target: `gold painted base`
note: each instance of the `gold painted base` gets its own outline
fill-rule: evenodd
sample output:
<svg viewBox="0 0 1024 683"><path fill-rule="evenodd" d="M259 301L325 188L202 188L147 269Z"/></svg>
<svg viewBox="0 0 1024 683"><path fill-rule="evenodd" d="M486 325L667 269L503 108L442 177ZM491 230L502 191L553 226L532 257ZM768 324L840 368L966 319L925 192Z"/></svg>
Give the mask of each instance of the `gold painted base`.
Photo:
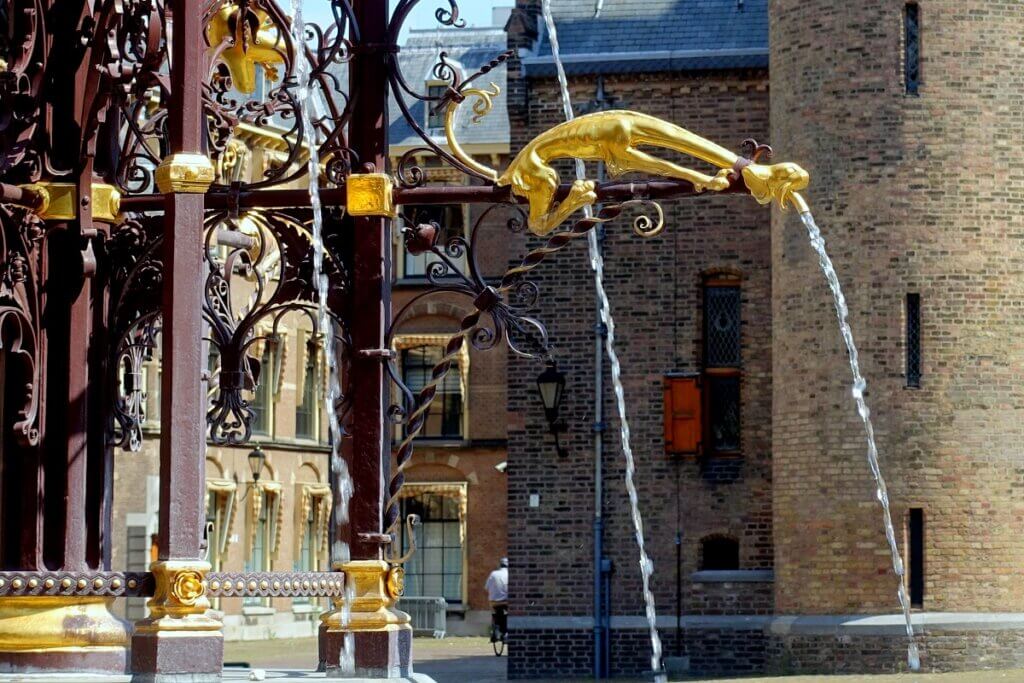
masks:
<svg viewBox="0 0 1024 683"><path fill-rule="evenodd" d="M116 617L110 610L115 598L90 596L42 596L38 597L0 597L0 673L61 672L124 673L131 629L128 623Z"/></svg>
<svg viewBox="0 0 1024 683"><path fill-rule="evenodd" d="M349 623L343 627L341 621L342 607L347 597L334 600L334 609L321 615L321 620L328 630L351 632L382 631L411 629L411 617L406 613L394 608L398 598L391 568L387 562L376 560L351 561L342 567L349 593L352 597Z"/></svg>

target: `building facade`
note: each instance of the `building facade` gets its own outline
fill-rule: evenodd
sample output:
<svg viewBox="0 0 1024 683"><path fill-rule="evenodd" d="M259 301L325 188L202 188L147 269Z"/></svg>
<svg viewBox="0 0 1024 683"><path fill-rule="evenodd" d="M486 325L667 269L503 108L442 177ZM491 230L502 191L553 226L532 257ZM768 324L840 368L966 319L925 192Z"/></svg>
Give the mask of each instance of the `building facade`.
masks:
<svg viewBox="0 0 1024 683"><path fill-rule="evenodd" d="M594 3L552 1L573 100L581 111L620 107L654 114L735 150L746 137L773 144L778 159L802 163L811 173L810 205L816 212L845 288L873 415L910 597L926 670L1019 665L1024 638L1019 431L1020 315L1020 179L1006 146L1021 126L1014 76L1024 58L1017 3L796 3L783 0L694 2L605 0L596 16ZM703 196L664 206L667 230L655 239L638 239L624 219L604 225L602 245L624 383L661 636L670 668L704 675L786 671L817 673L900 670L906 667L906 644L889 555L831 297L799 219L739 197ZM614 676L649 670L650 650L608 366L596 368L594 280L581 245L536 270L541 310L568 382L563 413L568 419L568 455L558 457L532 388L539 366L509 364L510 677L569 677L600 670L601 650ZM507 28L520 60L509 69L509 104L513 150L564 120L539 1L521 0ZM595 533L602 537L605 575L595 569ZM593 586L608 586L596 621Z"/></svg>
<svg viewBox="0 0 1024 683"><path fill-rule="evenodd" d="M238 446L207 444L207 486L208 558L215 571L321 571L330 565L327 543L330 505L328 427L323 408L326 375L321 346L306 315L296 313L257 329L250 354L259 364L258 380L245 395L256 416L251 440ZM417 548L407 565L406 598L445 598L448 634L481 634L489 629L490 615L484 581L506 553L506 428L492 416L505 402L505 359L502 353L467 351L440 391L406 472L401 514L419 517L414 539L402 537L404 549ZM499 244L507 215L455 206L400 206L392 258L395 372L413 391L423 386L445 343L471 303L447 294L423 297L440 259L432 254L412 256L401 246L401 228L434 222L442 232L442 244L469 233L478 222L489 241L478 262L484 274L499 276L505 264ZM116 454L112 563L143 571L151 562L157 527L159 456L159 348L142 375L146 419L141 450ZM454 68L469 75L506 48L502 16L496 28L412 32L400 54L402 71L413 88L433 96L441 80L432 72L442 49ZM265 599L215 601L228 640L315 636L326 600ZM288 147L274 123L261 128L241 125L219 170L224 181L259 178L269 167L286 161ZM449 172L428 154L416 151L415 135L393 99L389 131L393 169L420 168L429 186L466 182L461 174ZM495 111L485 127L459 121L467 153L497 167L507 162L510 147L507 114ZM230 292L236 311L246 311L257 288L252 276L239 271ZM437 116L421 101L412 116L441 143L444 137ZM268 284L276 280L274 253L254 256L257 270ZM217 391L219 360L211 345L207 391L211 398ZM124 615L135 620L145 615L145 599L124 600ZM252 238L260 231L258 220L241 215L238 230ZM258 478L252 476L249 455L258 445L265 459ZM262 92L275 86L259 67L257 89ZM505 68L498 68L490 77L503 88ZM395 426L395 442L402 438L401 427ZM336 76L347 78L343 65ZM266 249L279 248L268 239Z"/></svg>

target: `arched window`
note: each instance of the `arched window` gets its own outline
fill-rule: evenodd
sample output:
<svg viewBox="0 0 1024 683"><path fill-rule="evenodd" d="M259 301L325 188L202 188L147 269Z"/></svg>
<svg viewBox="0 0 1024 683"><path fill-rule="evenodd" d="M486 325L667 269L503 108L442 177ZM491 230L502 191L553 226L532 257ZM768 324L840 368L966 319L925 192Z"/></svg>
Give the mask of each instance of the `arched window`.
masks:
<svg viewBox="0 0 1024 683"><path fill-rule="evenodd" d="M701 540L701 551L700 570L739 570L739 544L737 540L728 536L714 535L706 537Z"/></svg>

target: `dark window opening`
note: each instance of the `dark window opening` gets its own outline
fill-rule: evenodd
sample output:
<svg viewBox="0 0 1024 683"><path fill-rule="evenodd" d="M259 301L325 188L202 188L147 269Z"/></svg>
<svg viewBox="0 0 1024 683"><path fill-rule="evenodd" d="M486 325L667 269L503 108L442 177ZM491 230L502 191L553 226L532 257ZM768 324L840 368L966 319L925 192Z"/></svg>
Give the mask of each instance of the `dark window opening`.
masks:
<svg viewBox="0 0 1024 683"><path fill-rule="evenodd" d="M318 390L319 378L317 355L319 349L314 345L309 344L307 348L307 357L303 373L303 381L301 397L301 403L296 406L296 437L317 440L319 436L318 414L320 410L320 398Z"/></svg>
<svg viewBox="0 0 1024 683"><path fill-rule="evenodd" d="M904 10L904 68L905 88L906 94L917 95L920 83L920 34L919 7L917 3L906 3Z"/></svg>
<svg viewBox="0 0 1024 683"><path fill-rule="evenodd" d="M700 570L739 570L739 542L735 539L722 536L712 536L701 540L701 557Z"/></svg>
<svg viewBox="0 0 1024 683"><path fill-rule="evenodd" d="M906 328L905 332L906 356L906 387L920 387L922 371L921 344L921 315L920 294L909 292L906 296Z"/></svg>
<svg viewBox="0 0 1024 683"><path fill-rule="evenodd" d="M428 114L427 125L429 129L439 129L444 128L447 107L442 107L436 111L435 108L439 102L434 98L440 98L446 93L448 86L444 84L437 84L435 85L429 85L427 95L431 99L425 102Z"/></svg>
<svg viewBox="0 0 1024 683"><path fill-rule="evenodd" d="M909 587L911 606L916 607L922 607L924 595L924 517L922 508L912 508L909 510L908 525L910 570L909 575Z"/></svg>
<svg viewBox="0 0 1024 683"><path fill-rule="evenodd" d="M463 402L461 379L461 371L456 361L452 361L451 367L444 379L437 387L437 393L425 417L423 428L419 436L423 438L462 438L462 426ZM403 381L414 394L418 395L420 391L432 378L433 367L442 359L444 347L427 345L403 350L401 356Z"/></svg>
<svg viewBox="0 0 1024 683"><path fill-rule="evenodd" d="M270 343L265 343L263 352L260 362L259 378L254 391L254 397L250 404L250 408L253 412L252 433L262 435L270 435L272 430L272 399L271 382L273 367L271 348Z"/></svg>

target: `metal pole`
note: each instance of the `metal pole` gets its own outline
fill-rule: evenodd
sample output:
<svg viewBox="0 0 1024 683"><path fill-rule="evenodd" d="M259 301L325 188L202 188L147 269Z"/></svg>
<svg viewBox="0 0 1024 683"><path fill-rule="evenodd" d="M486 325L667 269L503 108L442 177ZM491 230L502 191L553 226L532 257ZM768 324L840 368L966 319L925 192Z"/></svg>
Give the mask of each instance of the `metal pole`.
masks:
<svg viewBox="0 0 1024 683"><path fill-rule="evenodd" d="M199 0L172 0L173 23L171 97L168 111L170 155L163 159L155 177L164 196L161 412L158 559L151 567L157 584L155 597L149 601L150 617L136 625L132 646L132 671L140 675L173 674L194 681L219 680L223 656L223 641L219 622L204 615L210 604L200 586L210 567L203 559L201 547L204 524L206 423L202 376L207 361L202 355L202 299L206 272L203 259L204 194L215 177L212 164L203 152L205 122L202 104L202 85L206 78L203 32L203 2Z"/></svg>

